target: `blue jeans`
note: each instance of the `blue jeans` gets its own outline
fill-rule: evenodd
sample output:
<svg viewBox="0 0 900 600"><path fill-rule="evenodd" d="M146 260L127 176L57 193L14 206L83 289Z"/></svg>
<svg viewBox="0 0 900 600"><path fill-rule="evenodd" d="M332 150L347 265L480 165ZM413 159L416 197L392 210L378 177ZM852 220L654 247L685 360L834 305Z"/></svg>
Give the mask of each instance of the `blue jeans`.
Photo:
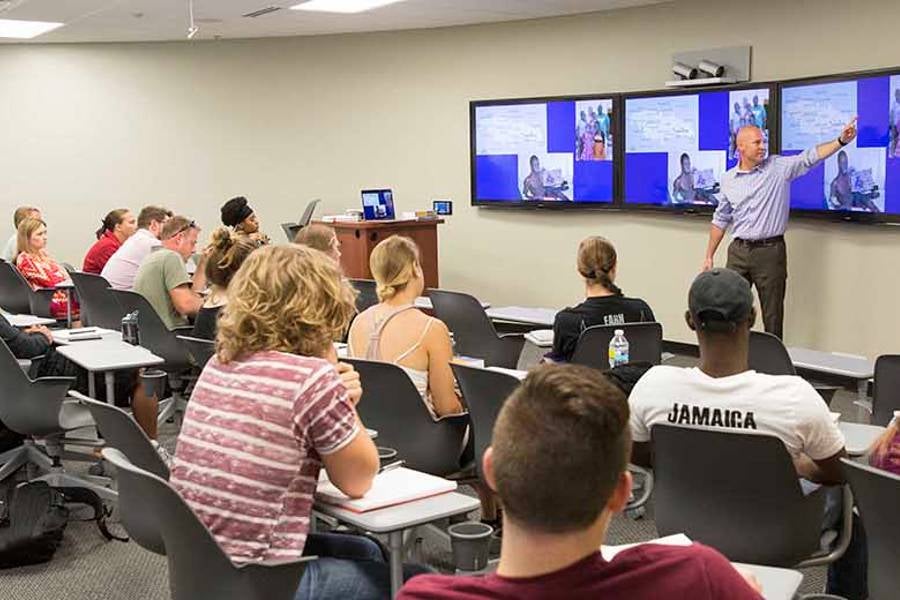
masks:
<svg viewBox="0 0 900 600"><path fill-rule="evenodd" d="M359 535L326 533L311 533L307 538L303 555L320 557L309 564L301 580L295 600L379 600L391 598L389 565L380 546L372 540ZM404 565L404 580L418 574L430 572L423 567Z"/></svg>

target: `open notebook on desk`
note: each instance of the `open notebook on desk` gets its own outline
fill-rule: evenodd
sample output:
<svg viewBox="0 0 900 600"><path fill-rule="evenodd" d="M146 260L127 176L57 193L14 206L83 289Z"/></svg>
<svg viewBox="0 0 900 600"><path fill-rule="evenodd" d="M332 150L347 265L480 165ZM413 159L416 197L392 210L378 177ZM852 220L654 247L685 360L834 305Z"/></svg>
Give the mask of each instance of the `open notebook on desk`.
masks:
<svg viewBox="0 0 900 600"><path fill-rule="evenodd" d="M360 499L350 499L327 479L324 468L321 472L315 496L316 501L334 505L355 512L366 512L413 501L454 491L457 487L457 482L401 467L376 475L370 490Z"/></svg>

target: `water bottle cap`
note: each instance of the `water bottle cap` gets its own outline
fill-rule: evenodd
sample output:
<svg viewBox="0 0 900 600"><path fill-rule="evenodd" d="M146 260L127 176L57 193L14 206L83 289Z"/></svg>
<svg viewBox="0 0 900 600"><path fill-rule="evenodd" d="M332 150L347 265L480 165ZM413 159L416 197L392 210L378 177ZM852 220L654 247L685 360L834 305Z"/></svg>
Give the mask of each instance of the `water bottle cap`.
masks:
<svg viewBox="0 0 900 600"><path fill-rule="evenodd" d="M619 336L620 336L624 335L624 330L620 329L616 329L615 331L614 329L614 335Z"/></svg>

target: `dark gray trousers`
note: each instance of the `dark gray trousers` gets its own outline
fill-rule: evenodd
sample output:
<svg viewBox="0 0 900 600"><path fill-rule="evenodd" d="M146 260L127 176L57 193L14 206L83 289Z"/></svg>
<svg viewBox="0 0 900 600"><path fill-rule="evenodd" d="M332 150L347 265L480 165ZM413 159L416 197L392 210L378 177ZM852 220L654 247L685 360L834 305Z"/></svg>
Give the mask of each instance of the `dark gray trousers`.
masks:
<svg viewBox="0 0 900 600"><path fill-rule="evenodd" d="M728 249L727 267L741 274L751 285L755 285L760 299L764 330L781 338L783 337L784 303L786 288L787 272L786 246L783 238L762 241L748 241L737 239L733 240Z"/></svg>

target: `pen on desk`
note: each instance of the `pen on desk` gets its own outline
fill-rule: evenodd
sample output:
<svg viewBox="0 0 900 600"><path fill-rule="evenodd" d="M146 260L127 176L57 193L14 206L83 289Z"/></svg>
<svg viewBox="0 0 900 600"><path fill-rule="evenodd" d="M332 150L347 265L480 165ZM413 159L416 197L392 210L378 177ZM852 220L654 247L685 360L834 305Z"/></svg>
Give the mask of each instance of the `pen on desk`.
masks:
<svg viewBox="0 0 900 600"><path fill-rule="evenodd" d="M404 460L400 460L393 462L383 466L379 469L378 473L383 473L392 470L401 466L406 463Z"/></svg>

